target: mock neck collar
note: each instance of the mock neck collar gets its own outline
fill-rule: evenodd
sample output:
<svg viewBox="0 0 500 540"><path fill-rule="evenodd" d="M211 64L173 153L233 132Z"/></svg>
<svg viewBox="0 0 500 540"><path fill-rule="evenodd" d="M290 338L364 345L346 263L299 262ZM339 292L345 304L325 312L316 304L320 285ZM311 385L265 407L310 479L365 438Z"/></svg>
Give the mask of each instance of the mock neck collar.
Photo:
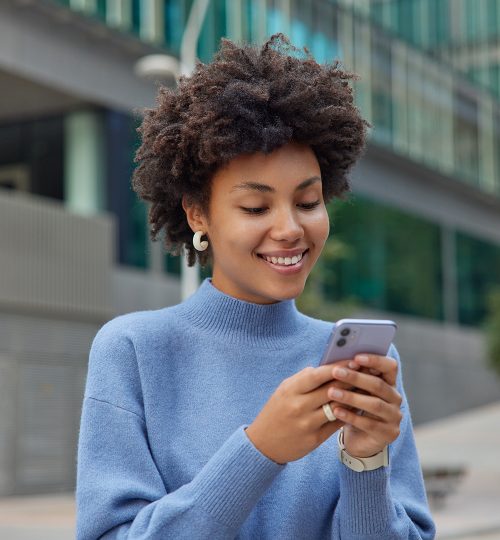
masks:
<svg viewBox="0 0 500 540"><path fill-rule="evenodd" d="M238 342L271 348L280 348L289 343L289 339L295 339L304 331L307 324L306 317L298 311L294 299L285 300L270 304L259 304L245 301L224 293L212 284L211 278L205 278L197 290L189 297L177 306L178 313L188 319L193 325L214 335L218 335L228 342Z"/></svg>

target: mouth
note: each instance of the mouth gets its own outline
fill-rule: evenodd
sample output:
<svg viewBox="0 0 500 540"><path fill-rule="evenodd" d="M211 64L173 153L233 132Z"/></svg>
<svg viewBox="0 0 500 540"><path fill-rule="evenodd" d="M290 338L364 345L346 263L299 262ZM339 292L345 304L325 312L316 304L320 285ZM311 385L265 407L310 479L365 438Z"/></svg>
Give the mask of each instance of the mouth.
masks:
<svg viewBox="0 0 500 540"><path fill-rule="evenodd" d="M309 251L309 248L297 256L291 257L265 257L261 254L257 254L263 261L273 268L280 271L290 271L295 270L297 271L301 269L303 265L304 258Z"/></svg>

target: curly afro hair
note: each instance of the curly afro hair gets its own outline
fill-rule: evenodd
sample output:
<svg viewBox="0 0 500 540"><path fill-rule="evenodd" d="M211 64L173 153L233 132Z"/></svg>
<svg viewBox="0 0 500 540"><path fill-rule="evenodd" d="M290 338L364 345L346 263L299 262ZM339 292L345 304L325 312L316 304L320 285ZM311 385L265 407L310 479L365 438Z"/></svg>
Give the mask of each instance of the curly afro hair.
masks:
<svg viewBox="0 0 500 540"><path fill-rule="evenodd" d="M142 142L136 153L135 162L139 163L134 172L132 181L133 189L143 200L151 202L149 210L150 234L153 241L164 227L166 250L176 255L182 254L182 247L186 248L188 265L193 266L197 258L202 267L212 260L211 248L199 253L192 244L192 234L180 199L185 195L190 204L197 204L208 217L211 179L216 170L241 153L269 152L293 140L309 146L314 151L321 169L323 197L327 203L335 196L341 198L351 188L346 174L365 149L366 129L372 125L362 118L353 101L353 93L347 79L358 79L357 74L340 70L338 59L332 64L319 65L306 47L297 50L281 32L270 37L261 48L247 43L239 46L224 37L212 62L204 64L198 60L192 76L180 76L176 90L160 85L155 108L145 109L142 124L137 130L142 135Z"/></svg>

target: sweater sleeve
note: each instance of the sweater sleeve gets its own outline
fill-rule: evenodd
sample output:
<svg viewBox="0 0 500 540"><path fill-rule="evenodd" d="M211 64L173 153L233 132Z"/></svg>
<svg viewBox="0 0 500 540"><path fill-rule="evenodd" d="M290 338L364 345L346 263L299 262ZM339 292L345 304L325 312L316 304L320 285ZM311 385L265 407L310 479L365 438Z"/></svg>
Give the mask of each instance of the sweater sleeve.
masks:
<svg viewBox="0 0 500 540"><path fill-rule="evenodd" d="M76 506L77 517L76 530L77 540L115 539L146 539L151 540L167 538L186 539L208 538L221 539L234 538L255 505L276 477L286 466L270 460L256 449L244 431L247 425L240 425L228 438L191 481L172 492L168 492L149 448L146 424L139 408L139 381L129 381L118 394L113 395L120 382L112 378L114 356L118 355L122 373L133 365L134 350L129 340L115 335L107 328L98 334L91 348L88 376L81 417L77 459ZM103 379L113 383L107 391ZM120 398L120 403L110 401L110 397Z"/></svg>
<svg viewBox="0 0 500 540"><path fill-rule="evenodd" d="M412 422L407 400L402 383L401 364L397 349L393 344L388 355L396 359L399 365L397 387L404 400L401 406L403 414L399 436L389 447L389 466L370 471L358 473L343 465L339 466L340 476L340 498L333 516L332 539L353 540L372 540L380 538L387 540L432 540L435 536L435 526L428 507L422 473L413 433Z"/></svg>

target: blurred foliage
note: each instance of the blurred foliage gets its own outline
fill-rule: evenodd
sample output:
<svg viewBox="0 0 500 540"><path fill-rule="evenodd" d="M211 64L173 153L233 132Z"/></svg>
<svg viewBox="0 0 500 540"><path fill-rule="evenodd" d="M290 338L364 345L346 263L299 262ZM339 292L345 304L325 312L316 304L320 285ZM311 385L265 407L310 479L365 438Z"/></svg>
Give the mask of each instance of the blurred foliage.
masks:
<svg viewBox="0 0 500 540"><path fill-rule="evenodd" d="M326 279L334 279L328 271L333 263L339 259L350 258L352 255L352 249L335 237L329 237L324 246L322 253L315 266L308 277L304 290L300 296L296 299L297 308L306 315L323 320L332 321L332 322L342 318L350 317L360 306L354 299L346 299L341 302L337 301L333 302L326 298L323 290L323 286Z"/></svg>
<svg viewBox="0 0 500 540"><path fill-rule="evenodd" d="M485 323L487 342L488 356L490 365L500 377L500 287L497 286L491 290L488 296L488 314Z"/></svg>

